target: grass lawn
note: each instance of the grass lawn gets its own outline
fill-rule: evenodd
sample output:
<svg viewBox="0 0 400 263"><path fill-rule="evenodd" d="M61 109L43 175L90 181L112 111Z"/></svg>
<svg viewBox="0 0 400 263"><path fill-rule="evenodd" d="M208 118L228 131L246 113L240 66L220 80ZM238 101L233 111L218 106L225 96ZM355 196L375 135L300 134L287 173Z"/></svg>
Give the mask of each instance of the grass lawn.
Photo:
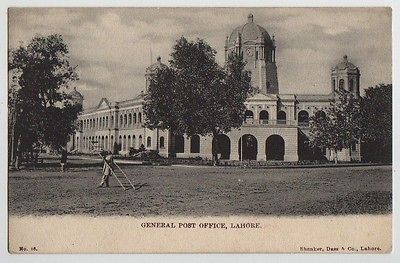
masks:
<svg viewBox="0 0 400 263"><path fill-rule="evenodd" d="M58 168L44 168L36 170L13 171L9 173L9 215L50 215L81 214L94 216L99 215L163 216L178 215L204 216L255 215L324 215L351 214L379 214L392 213L392 166L360 167L281 169L256 169L209 167L178 167L126 166L122 168L138 185L138 189L125 191L120 188L114 177L110 178L111 188L95 189L100 181L101 167L87 164L69 169L66 173L60 173Z"/></svg>

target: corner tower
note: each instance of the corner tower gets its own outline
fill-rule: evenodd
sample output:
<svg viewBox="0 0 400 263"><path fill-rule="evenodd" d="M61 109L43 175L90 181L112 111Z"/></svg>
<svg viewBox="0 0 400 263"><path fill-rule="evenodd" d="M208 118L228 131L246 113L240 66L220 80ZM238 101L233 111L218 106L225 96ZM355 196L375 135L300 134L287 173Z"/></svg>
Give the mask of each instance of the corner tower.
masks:
<svg viewBox="0 0 400 263"><path fill-rule="evenodd" d="M230 53L238 53L243 55L243 58L247 63L245 68L251 72L252 84L265 94L278 94L279 92L275 54L276 47L274 37L271 38L267 31L262 27L254 23L254 18L252 14L249 14L247 18L247 23L234 29L230 36L227 36L225 44L225 60L226 62Z"/></svg>
<svg viewBox="0 0 400 263"><path fill-rule="evenodd" d="M161 58L159 55L157 58L157 61L146 68L145 76L146 82L146 87L145 85L146 91L146 93L148 89L150 84L150 79L156 74L157 70L162 69L168 68L167 67L167 66L161 62Z"/></svg>
<svg viewBox="0 0 400 263"><path fill-rule="evenodd" d="M355 65L348 61L347 55L344 55L341 62L331 69L331 86L332 92L340 88L342 88L352 93L355 97L359 97L360 93L360 72L359 68L355 66Z"/></svg>

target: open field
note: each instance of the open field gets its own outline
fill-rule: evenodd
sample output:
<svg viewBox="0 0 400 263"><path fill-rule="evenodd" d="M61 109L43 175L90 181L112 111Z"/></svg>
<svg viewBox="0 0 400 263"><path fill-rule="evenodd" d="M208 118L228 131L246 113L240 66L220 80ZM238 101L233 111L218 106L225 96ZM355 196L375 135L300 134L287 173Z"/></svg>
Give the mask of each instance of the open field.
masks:
<svg viewBox="0 0 400 263"><path fill-rule="evenodd" d="M254 169L211 167L141 166L128 166L122 167L138 186L137 190L122 191L114 178L110 178L110 188L95 189L100 181L101 167L87 164L80 167L75 167L62 174L58 168L45 168L34 170L13 171L9 173L9 215L53 215L80 214L93 216L108 215L153 216L189 215L194 216L263 215L333 215L356 214L385 214L392 212L392 166L324 168L272 169Z"/></svg>

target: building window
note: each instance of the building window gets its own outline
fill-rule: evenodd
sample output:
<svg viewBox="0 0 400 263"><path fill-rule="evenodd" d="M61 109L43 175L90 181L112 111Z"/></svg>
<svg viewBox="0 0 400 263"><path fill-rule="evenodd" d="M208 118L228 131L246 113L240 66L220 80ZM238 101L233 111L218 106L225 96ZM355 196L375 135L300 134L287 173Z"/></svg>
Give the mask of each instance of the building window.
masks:
<svg viewBox="0 0 400 263"><path fill-rule="evenodd" d="M120 126L124 125L123 124L123 115L120 115Z"/></svg>
<svg viewBox="0 0 400 263"><path fill-rule="evenodd" d="M140 111L138 114L138 122L141 123L142 121L142 115Z"/></svg>
<svg viewBox="0 0 400 263"><path fill-rule="evenodd" d="M325 119L326 117L326 113L324 111L320 110L319 110L315 113L315 117L318 119Z"/></svg>
<svg viewBox="0 0 400 263"><path fill-rule="evenodd" d="M128 116L128 121L129 125L132 125L132 115L130 112Z"/></svg>
<svg viewBox="0 0 400 263"><path fill-rule="evenodd" d="M340 79L339 84L339 89L344 89L344 80L342 79Z"/></svg>
<svg viewBox="0 0 400 263"><path fill-rule="evenodd" d="M135 112L133 115L133 123L135 123L136 125L137 121L137 117Z"/></svg>
<svg viewBox="0 0 400 263"><path fill-rule="evenodd" d="M191 137L191 153L200 153L200 137L199 135L195 135Z"/></svg>
<svg viewBox="0 0 400 263"><path fill-rule="evenodd" d="M278 122L276 123L281 124L286 124L286 112L282 111L280 111L279 110L277 118L278 120Z"/></svg>
<svg viewBox="0 0 400 263"><path fill-rule="evenodd" d="M252 111L250 110L246 110L245 113L245 122L248 123L253 123L254 115Z"/></svg>
<svg viewBox="0 0 400 263"><path fill-rule="evenodd" d="M350 92L354 92L354 81L355 80L351 79L349 81L349 90Z"/></svg>
<svg viewBox="0 0 400 263"><path fill-rule="evenodd" d="M267 124L269 119L269 115L267 111L266 110L262 110L259 115L260 115L259 117L260 119L260 123L265 124Z"/></svg>
<svg viewBox="0 0 400 263"><path fill-rule="evenodd" d="M151 136L147 137L147 147L151 147L151 137L149 137Z"/></svg>
<svg viewBox="0 0 400 263"><path fill-rule="evenodd" d="M335 90L336 90L336 83L335 79L332 79L332 89Z"/></svg>
<svg viewBox="0 0 400 263"><path fill-rule="evenodd" d="M309 115L307 111L303 110L301 110L298 114L298 125L301 126L308 126L309 120Z"/></svg>
<svg viewBox="0 0 400 263"><path fill-rule="evenodd" d="M128 125L127 124L127 116L125 113L124 118L124 126Z"/></svg>
<svg viewBox="0 0 400 263"><path fill-rule="evenodd" d="M139 135L139 149L143 144L142 135Z"/></svg>
<svg viewBox="0 0 400 263"><path fill-rule="evenodd" d="M114 125L114 118L115 117L111 116L111 124L110 122L111 125L109 126L113 127Z"/></svg>
<svg viewBox="0 0 400 263"><path fill-rule="evenodd" d="M132 146L135 150L136 148L136 137L134 134L132 137Z"/></svg>
<svg viewBox="0 0 400 263"><path fill-rule="evenodd" d="M176 135L175 138L175 153L184 153L184 137L181 135Z"/></svg>
<svg viewBox="0 0 400 263"><path fill-rule="evenodd" d="M160 148L165 148L165 141L164 137L160 137Z"/></svg>
<svg viewBox="0 0 400 263"><path fill-rule="evenodd" d="M277 115L277 124L286 124L286 112L284 111L279 111Z"/></svg>

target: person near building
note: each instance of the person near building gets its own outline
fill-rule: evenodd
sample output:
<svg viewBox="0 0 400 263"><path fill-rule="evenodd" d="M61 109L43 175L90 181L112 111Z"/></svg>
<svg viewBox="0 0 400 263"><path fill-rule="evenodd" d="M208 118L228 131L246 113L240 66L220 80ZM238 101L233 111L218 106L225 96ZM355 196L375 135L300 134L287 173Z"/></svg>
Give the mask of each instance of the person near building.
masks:
<svg viewBox="0 0 400 263"><path fill-rule="evenodd" d="M113 156L110 152L104 159L104 162L102 172L102 178L101 182L98 186L97 188L104 187L102 186L109 187L109 178L111 175L113 167Z"/></svg>
<svg viewBox="0 0 400 263"><path fill-rule="evenodd" d="M60 165L61 163L61 172L65 172L66 171L67 159L67 151L64 149L62 149L61 154Z"/></svg>

